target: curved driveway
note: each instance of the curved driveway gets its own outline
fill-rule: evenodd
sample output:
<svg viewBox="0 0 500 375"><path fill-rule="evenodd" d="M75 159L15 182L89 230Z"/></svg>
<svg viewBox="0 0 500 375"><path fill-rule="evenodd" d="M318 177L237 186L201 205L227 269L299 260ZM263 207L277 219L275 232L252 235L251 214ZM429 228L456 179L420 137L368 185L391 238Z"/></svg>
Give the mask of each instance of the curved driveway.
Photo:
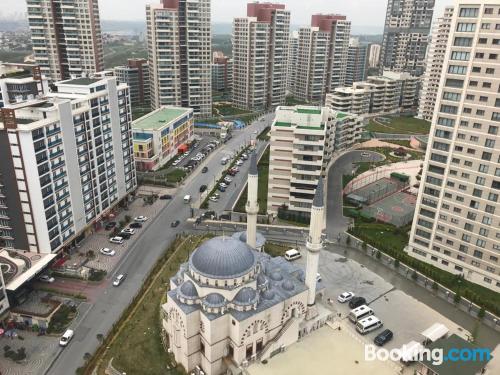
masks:
<svg viewBox="0 0 500 375"><path fill-rule="evenodd" d="M328 170L327 194L326 227L326 232L330 240L336 239L339 233L344 232L347 228L349 223L349 219L343 216L342 177L345 174L351 174L356 167L354 163L366 161L375 162L384 160L385 156L379 153L370 151L354 150L356 151L349 151L343 154L332 164ZM361 156L367 152L370 156Z"/></svg>

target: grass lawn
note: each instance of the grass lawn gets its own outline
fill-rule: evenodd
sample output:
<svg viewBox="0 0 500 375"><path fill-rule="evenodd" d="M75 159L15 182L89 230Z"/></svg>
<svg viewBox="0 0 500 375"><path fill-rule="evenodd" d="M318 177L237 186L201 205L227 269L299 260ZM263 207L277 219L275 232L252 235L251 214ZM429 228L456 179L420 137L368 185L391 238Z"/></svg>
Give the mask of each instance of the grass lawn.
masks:
<svg viewBox="0 0 500 375"><path fill-rule="evenodd" d="M310 103L303 101L297 99L292 96L288 96L287 95L285 104L288 106L303 105L307 105Z"/></svg>
<svg viewBox="0 0 500 375"><path fill-rule="evenodd" d="M246 110L240 109L227 104L215 104L213 106L214 108L213 112L216 113L218 112L220 115L227 116L243 114L248 113L248 111Z"/></svg>
<svg viewBox="0 0 500 375"><path fill-rule="evenodd" d="M183 169L177 168L167 174L166 176L168 181L171 182L178 182L182 180L186 175L186 173Z"/></svg>
<svg viewBox="0 0 500 375"><path fill-rule="evenodd" d="M388 133L399 134L428 134L430 130L430 122L423 120L411 117L391 117L391 121L387 123L381 122L376 122L372 119L364 130L372 132ZM390 117L380 116L386 118Z"/></svg>
<svg viewBox="0 0 500 375"><path fill-rule="evenodd" d="M259 214L264 215L267 213L267 195L268 189L269 167L270 148L267 147L262 156L258 164L258 170L259 174L258 187ZM236 212L245 212L245 207L247 200L248 194L246 186L239 199L236 204L234 210Z"/></svg>
<svg viewBox="0 0 500 375"><path fill-rule="evenodd" d="M356 230L362 233L365 237L370 239L369 243L376 243L383 242L391 248L397 251L403 251L404 247L408 244L409 238L406 233L410 230L409 226L398 229L394 225L382 223L364 223L357 219L355 226Z"/></svg>
<svg viewBox="0 0 500 375"><path fill-rule="evenodd" d="M271 243L269 242L264 245L264 251L268 254L274 257L279 256L283 256L287 250L291 249L291 247L285 244L275 243Z"/></svg>
<svg viewBox="0 0 500 375"><path fill-rule="evenodd" d="M389 143L398 145L410 148L410 141L408 140L384 140Z"/></svg>
<svg viewBox="0 0 500 375"><path fill-rule="evenodd" d="M111 342L105 342L104 345L109 347L101 359L97 374L102 375L110 359L113 358L113 366L122 373L133 374L163 375L168 374L181 374L185 372L180 368L176 368L173 364L174 360L172 356L166 353L163 347L160 336L161 329L160 316L160 304L164 302L169 278L173 276L179 268L180 264L188 259L189 254L207 237L197 236L186 238L179 238L172 245L166 254L151 273L144 285L150 287L141 292L142 298L126 316L125 321L118 329L122 328L114 337Z"/></svg>

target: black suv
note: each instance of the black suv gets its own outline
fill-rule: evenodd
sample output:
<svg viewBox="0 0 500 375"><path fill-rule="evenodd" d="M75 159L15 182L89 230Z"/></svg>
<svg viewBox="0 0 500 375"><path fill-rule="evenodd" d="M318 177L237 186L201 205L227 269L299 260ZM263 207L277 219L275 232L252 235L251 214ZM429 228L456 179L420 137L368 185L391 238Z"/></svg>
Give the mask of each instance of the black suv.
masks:
<svg viewBox="0 0 500 375"><path fill-rule="evenodd" d="M350 308L353 309L366 304L366 302L365 298L361 297L355 297L350 300L349 305Z"/></svg>
<svg viewBox="0 0 500 375"><path fill-rule="evenodd" d="M376 345L381 346L382 346L393 338L393 333L391 330L387 329L385 330L375 337L374 342Z"/></svg>
<svg viewBox="0 0 500 375"><path fill-rule="evenodd" d="M199 189L199 192L202 193L207 189L207 185L201 185Z"/></svg>

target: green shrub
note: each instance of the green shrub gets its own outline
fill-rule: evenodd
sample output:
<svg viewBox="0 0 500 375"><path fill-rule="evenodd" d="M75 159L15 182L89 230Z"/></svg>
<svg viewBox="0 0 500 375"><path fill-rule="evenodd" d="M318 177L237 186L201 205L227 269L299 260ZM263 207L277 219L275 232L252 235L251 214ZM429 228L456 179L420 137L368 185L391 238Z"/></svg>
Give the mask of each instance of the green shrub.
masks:
<svg viewBox="0 0 500 375"><path fill-rule="evenodd" d="M416 271L413 271L412 276L411 276L413 280L417 280L418 279L418 275Z"/></svg>
<svg viewBox="0 0 500 375"><path fill-rule="evenodd" d="M454 296L454 303L456 304L460 303L461 299L461 298L460 294L456 293Z"/></svg>

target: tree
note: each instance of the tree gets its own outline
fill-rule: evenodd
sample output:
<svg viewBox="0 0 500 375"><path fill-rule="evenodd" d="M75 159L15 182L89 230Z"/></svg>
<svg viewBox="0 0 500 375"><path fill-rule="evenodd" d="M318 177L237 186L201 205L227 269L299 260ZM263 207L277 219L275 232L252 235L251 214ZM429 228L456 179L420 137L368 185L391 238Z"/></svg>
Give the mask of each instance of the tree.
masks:
<svg viewBox="0 0 500 375"><path fill-rule="evenodd" d="M376 253L376 257L379 261L380 260L382 255L380 251L377 251Z"/></svg>
<svg viewBox="0 0 500 375"><path fill-rule="evenodd" d="M395 259L394 266L396 268L398 268L400 264L400 261L397 259Z"/></svg>
<svg viewBox="0 0 500 375"><path fill-rule="evenodd" d="M97 340L98 340L101 344L104 338L103 334L100 333L96 335Z"/></svg>
<svg viewBox="0 0 500 375"><path fill-rule="evenodd" d="M366 252L367 248L367 246L366 242L363 241L361 245L362 250Z"/></svg>
<svg viewBox="0 0 500 375"><path fill-rule="evenodd" d="M483 319L485 315L485 310L482 306L478 313L478 317L479 319Z"/></svg>
<svg viewBox="0 0 500 375"><path fill-rule="evenodd" d="M412 279L416 281L418 279L418 275L416 271L414 270L411 277L412 277Z"/></svg>
<svg viewBox="0 0 500 375"><path fill-rule="evenodd" d="M461 301L461 297L460 294L456 293L454 296L454 303L457 304Z"/></svg>
<svg viewBox="0 0 500 375"><path fill-rule="evenodd" d="M84 361L87 362L91 359L91 354L87 352L86 352L83 357Z"/></svg>

